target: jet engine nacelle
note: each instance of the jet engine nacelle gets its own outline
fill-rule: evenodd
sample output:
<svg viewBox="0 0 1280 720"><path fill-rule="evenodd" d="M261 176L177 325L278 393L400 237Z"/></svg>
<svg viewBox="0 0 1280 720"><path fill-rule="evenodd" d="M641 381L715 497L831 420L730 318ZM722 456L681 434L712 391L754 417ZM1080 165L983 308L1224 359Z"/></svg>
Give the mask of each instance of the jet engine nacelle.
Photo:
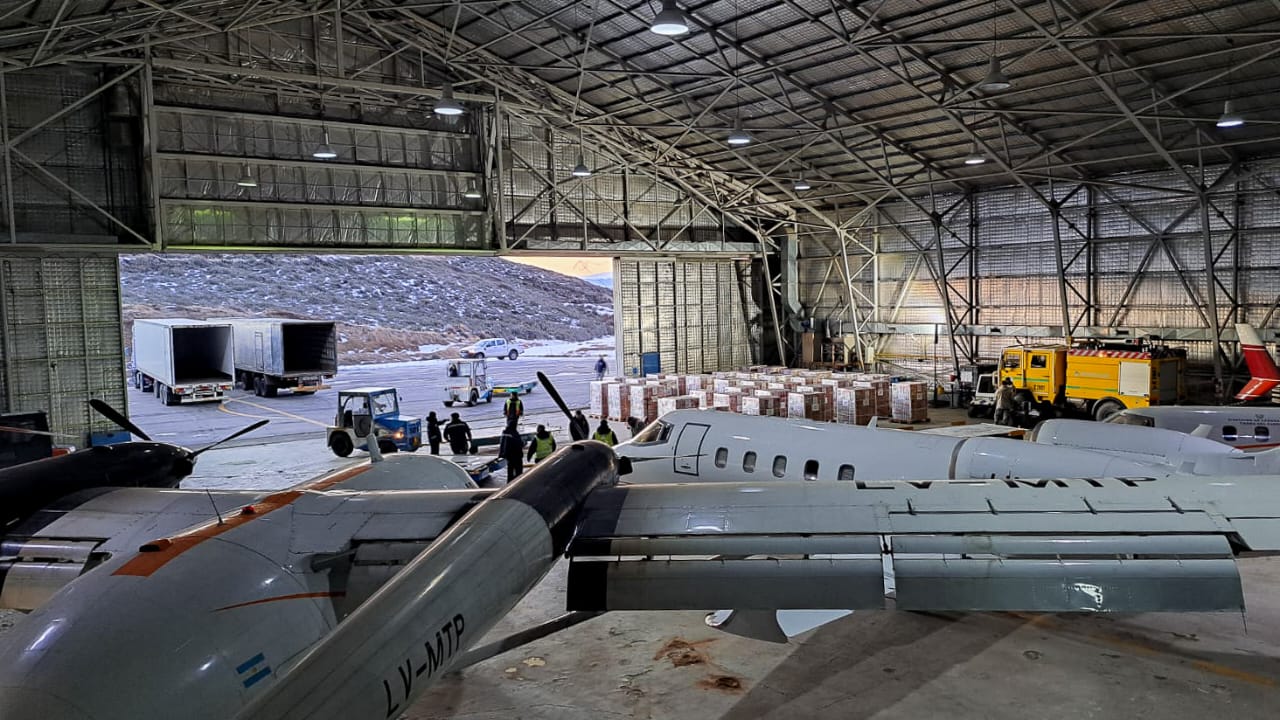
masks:
<svg viewBox="0 0 1280 720"><path fill-rule="evenodd" d="M1177 466L1183 461L1215 455L1223 455L1239 452L1228 446L1209 439L1166 429L1078 420L1053 419L1041 422L1032 432L1031 440L1038 444L1062 446L1122 455L1150 462L1154 461Z"/></svg>

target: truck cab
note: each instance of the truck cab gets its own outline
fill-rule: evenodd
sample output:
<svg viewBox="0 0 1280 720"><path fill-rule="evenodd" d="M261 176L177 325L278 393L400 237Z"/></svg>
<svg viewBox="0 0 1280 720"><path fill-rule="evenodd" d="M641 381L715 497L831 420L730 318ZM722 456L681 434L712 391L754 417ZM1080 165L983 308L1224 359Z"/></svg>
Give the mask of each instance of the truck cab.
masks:
<svg viewBox="0 0 1280 720"><path fill-rule="evenodd" d="M398 393L394 388L378 387L367 387L340 391L334 424L328 428L328 446L337 456L346 457L355 449L367 450L366 439L370 432L377 437L378 447L383 452L416 451L422 444L421 419L401 414L398 401Z"/></svg>

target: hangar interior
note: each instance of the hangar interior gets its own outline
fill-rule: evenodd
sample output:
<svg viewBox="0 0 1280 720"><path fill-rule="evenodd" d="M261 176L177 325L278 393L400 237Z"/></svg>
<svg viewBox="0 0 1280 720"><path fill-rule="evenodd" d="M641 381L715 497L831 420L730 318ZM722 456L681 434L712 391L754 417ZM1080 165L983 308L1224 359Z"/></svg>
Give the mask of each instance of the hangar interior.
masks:
<svg viewBox="0 0 1280 720"><path fill-rule="evenodd" d="M596 254L616 259L618 367L634 368L655 351L663 371L707 371L758 362L796 362L801 329L830 335L863 362L930 354L948 368L996 355L1002 346L1030 338L1153 336L1188 347L1204 377L1228 386L1239 371L1232 323L1271 327L1280 301L1280 165L1275 158L1280 9L1273 0L984 0L970 1L688 0L672 5L689 29L672 37L649 30L663 3L620 0L227 2L13 0L0 9L0 333L4 358L0 410L50 409L53 429L77 435L109 427L85 408L85 397L124 402L117 254L142 252Z"/></svg>

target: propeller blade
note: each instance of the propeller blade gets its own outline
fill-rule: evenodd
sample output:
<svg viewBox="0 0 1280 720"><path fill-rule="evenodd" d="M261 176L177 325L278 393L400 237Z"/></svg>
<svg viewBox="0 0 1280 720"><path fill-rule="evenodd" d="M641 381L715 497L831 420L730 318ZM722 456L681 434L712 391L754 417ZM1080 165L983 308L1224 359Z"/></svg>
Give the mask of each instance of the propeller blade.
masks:
<svg viewBox="0 0 1280 720"><path fill-rule="evenodd" d="M269 423L269 420L263 419L213 443L191 453L188 457L193 460L200 454L215 447L259 428Z"/></svg>
<svg viewBox="0 0 1280 720"><path fill-rule="evenodd" d="M36 430L11 426L0 426L0 432L23 434L38 435L53 437L69 438L73 439L77 439L81 436L62 433Z"/></svg>
<svg viewBox="0 0 1280 720"><path fill-rule="evenodd" d="M89 400L90 406L96 411L122 428L145 441L151 442L151 438L122 414L100 399L94 398Z"/></svg>
<svg viewBox="0 0 1280 720"><path fill-rule="evenodd" d="M573 417L568 407L554 386L542 371L538 371L536 374L540 384L545 388L555 403L569 420L572 424Z"/></svg>

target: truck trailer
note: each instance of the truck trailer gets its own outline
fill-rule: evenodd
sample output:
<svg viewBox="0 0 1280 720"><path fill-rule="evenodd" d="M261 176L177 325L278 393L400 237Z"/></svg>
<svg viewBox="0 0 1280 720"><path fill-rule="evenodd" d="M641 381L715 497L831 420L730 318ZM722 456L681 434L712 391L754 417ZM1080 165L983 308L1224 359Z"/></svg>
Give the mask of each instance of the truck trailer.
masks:
<svg viewBox="0 0 1280 720"><path fill-rule="evenodd" d="M275 397L279 389L290 389L296 394L310 394L325 387L324 381L337 373L337 331L335 322L277 318L234 318L226 320L233 327L235 383L261 397Z"/></svg>
<svg viewBox="0 0 1280 720"><path fill-rule="evenodd" d="M232 329L228 322L185 319L136 319L133 325L132 361L130 375L131 384L143 391L151 392L167 405L196 402L219 401L234 387Z"/></svg>

